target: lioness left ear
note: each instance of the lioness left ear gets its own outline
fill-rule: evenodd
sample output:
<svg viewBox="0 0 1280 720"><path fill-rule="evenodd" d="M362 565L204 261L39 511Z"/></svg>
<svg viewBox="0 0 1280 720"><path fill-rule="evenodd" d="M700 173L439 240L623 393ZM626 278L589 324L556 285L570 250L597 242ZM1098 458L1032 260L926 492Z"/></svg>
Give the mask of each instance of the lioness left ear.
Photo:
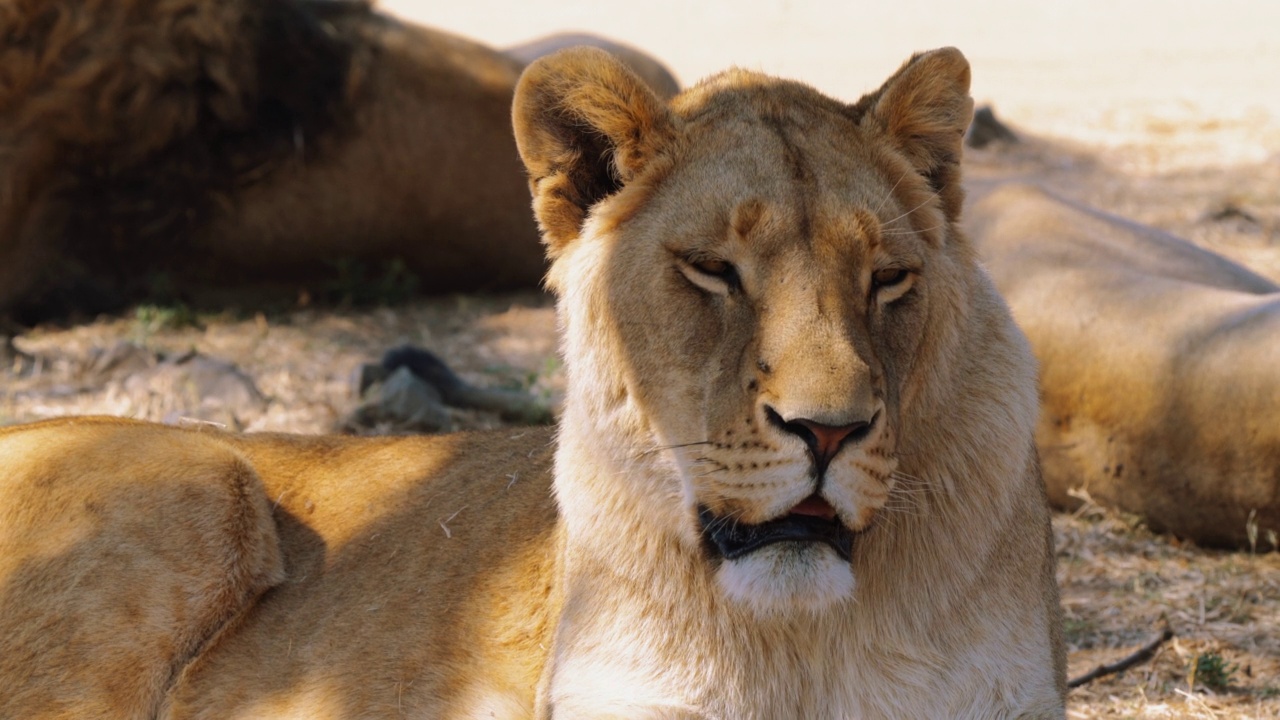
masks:
<svg viewBox="0 0 1280 720"><path fill-rule="evenodd" d="M876 91L862 98L850 110L862 127L883 133L927 180L942 199L944 211L949 219L957 219L963 200L963 192L959 182L963 136L973 116L973 99L969 96L970 67L962 53L953 47L915 54Z"/></svg>
<svg viewBox="0 0 1280 720"><path fill-rule="evenodd" d="M528 174L536 214L550 258L555 258L564 247L578 237L590 207L633 180L674 137L676 120L669 110L637 76L611 55L597 48L573 47L539 59L525 68L516 89L513 107L513 122L517 145Z"/></svg>

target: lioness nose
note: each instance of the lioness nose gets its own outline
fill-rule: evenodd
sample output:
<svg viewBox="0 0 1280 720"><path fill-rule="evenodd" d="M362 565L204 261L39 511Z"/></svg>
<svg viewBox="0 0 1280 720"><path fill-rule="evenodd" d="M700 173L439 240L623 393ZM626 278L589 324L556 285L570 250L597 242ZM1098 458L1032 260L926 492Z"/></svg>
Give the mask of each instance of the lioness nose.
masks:
<svg viewBox="0 0 1280 720"><path fill-rule="evenodd" d="M805 418L784 419L772 408L766 408L766 414L771 424L786 432L796 435L804 441L814 459L819 475L823 473L830 461L846 442L859 442L867 436L878 417L878 413L869 420L837 426L828 425Z"/></svg>

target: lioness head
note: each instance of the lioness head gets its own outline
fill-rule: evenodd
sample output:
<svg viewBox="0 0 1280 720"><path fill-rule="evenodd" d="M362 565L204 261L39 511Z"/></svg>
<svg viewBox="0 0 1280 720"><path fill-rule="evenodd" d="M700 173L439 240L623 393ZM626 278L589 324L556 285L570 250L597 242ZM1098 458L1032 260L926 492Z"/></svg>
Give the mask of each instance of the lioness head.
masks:
<svg viewBox="0 0 1280 720"><path fill-rule="evenodd" d="M518 146L530 176L535 211L553 264L548 283L559 295L570 383L556 489L571 532L616 544L654 536L703 554L721 594L761 612L800 607L819 609L852 598L858 568L877 551L859 547L897 497L911 498L898 486L941 473L916 461L944 441L947 425L1009 421L984 417L986 397L1013 393L1019 443L1028 439L1034 411L1029 364L1021 340L1004 337L970 354L967 322L994 313L980 325L1008 321L955 224L962 199L958 179L961 139L971 115L968 64L958 50L947 49L916 55L877 91L848 106L800 84L735 69L709 79L665 104L606 54L580 47L530 65L517 89L514 116ZM994 389L1001 373L1012 379L1012 391Z"/></svg>

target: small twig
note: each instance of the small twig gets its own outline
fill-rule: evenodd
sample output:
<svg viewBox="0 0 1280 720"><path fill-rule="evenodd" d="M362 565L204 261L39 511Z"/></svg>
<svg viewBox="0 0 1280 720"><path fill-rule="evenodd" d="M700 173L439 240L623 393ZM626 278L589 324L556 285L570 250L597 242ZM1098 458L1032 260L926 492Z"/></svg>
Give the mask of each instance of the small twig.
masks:
<svg viewBox="0 0 1280 720"><path fill-rule="evenodd" d="M201 426L210 426L222 430L226 430L228 426L224 423L185 416L181 416L177 420L179 424L184 426L189 425L200 427Z"/></svg>
<svg viewBox="0 0 1280 720"><path fill-rule="evenodd" d="M1087 673L1068 682L1068 688L1076 688L1102 677L1122 672L1136 665L1151 659L1162 644L1173 638L1174 632L1167 625L1159 636L1132 654L1112 664L1102 665Z"/></svg>
<svg viewBox="0 0 1280 720"><path fill-rule="evenodd" d="M452 539L452 533L450 528L446 525L459 515L463 510L469 507L465 505L446 518L437 521L442 529L447 539Z"/></svg>

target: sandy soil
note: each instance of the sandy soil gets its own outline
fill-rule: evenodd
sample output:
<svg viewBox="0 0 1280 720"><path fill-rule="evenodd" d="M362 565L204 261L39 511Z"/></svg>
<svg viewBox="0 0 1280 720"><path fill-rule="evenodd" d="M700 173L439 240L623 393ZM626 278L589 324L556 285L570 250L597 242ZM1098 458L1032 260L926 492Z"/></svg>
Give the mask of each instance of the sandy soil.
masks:
<svg viewBox="0 0 1280 720"><path fill-rule="evenodd" d="M513 9L497 0L429 6L420 0L384 0L383 7L499 45L558 30L587 29L630 41L666 59L686 82L733 63L797 77L850 100L873 88L913 50L947 44L961 46L974 63L974 96L989 101L1025 138L1018 146L969 153L970 175L1031 178L1088 203L1173 231L1280 280L1280 74L1280 4L1229 0L1205 7L1151 2L1018 3L1013 0L975 0L963 4L902 0L879 8L782 0L752 5L749 18L740 4L717 0L690 8L673 0L633 3L535 0ZM352 407L351 376L358 364L403 341L433 348L472 382L527 389L555 403L564 385L554 346L554 320L546 296L528 293L497 297L449 297L391 309L322 311L303 309L267 317L175 316L160 307L73 327L42 326L15 338L21 354L0 372L0 424L69 413L103 412L182 422L188 410L165 391L128 389L126 370L101 367L102 353L123 339L158 354L200 353L233 361L255 381L267 400L231 418L243 428L324 432ZM1138 521L1089 506L1055 520L1072 676L1127 655L1169 625L1177 635L1147 663L1071 692L1070 718L1280 718L1280 553L1214 553L1147 532ZM498 418L459 410L453 417L455 427L493 426Z"/></svg>

